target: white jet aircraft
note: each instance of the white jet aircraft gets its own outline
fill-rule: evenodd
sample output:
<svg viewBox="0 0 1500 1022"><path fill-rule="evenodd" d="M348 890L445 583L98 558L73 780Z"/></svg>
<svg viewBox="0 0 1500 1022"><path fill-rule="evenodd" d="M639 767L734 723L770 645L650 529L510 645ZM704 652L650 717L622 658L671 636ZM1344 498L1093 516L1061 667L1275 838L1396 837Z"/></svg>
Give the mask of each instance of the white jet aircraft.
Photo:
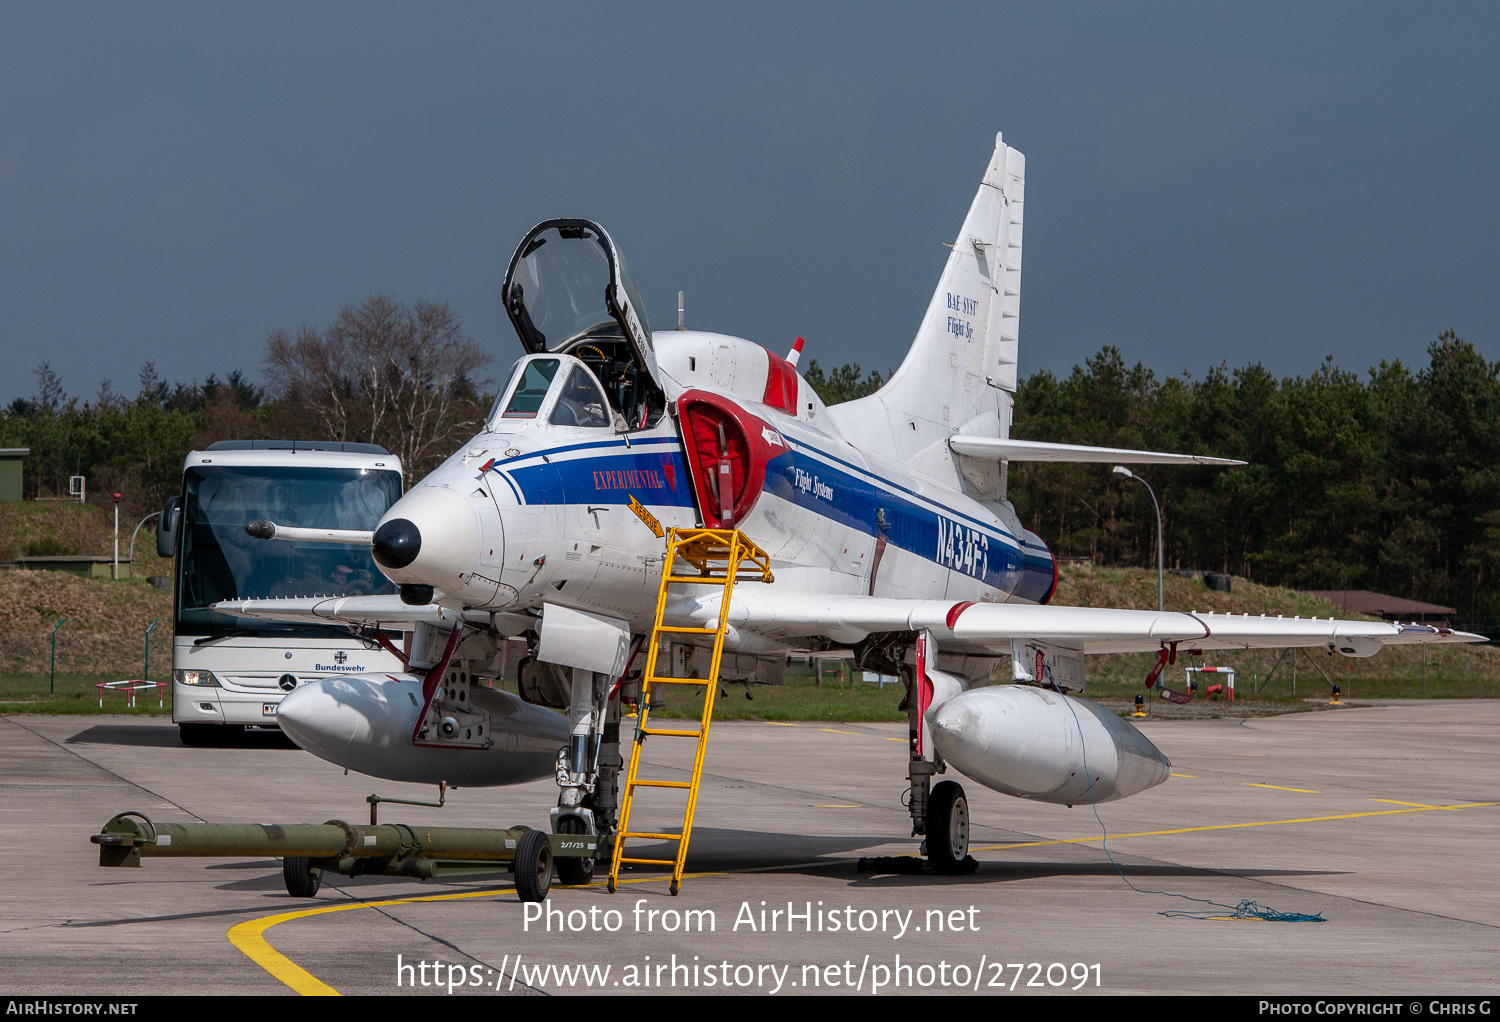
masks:
<svg viewBox="0 0 1500 1022"><path fill-rule="evenodd" d="M381 778L458 785L503 785L555 773L561 789L554 831L613 834L618 824L620 681L653 622L665 544L631 508L636 501L665 526L739 528L772 557L774 585L737 587L730 603L723 679L774 680L792 651L850 651L858 667L904 676L911 723L907 770L913 826L935 868L954 868L967 856L968 806L957 782L930 783L946 766L1007 795L1061 804L1119 799L1164 782L1170 762L1129 722L1081 698L1086 654L1157 651L1157 672L1183 650L1324 646L1346 656L1370 656L1387 644L1481 641L1481 637L1427 626L1047 606L1057 581L1056 562L1043 540L1023 527L1005 494L1009 461L1235 465L1227 459L1042 443L1008 438L1016 383L1025 159L999 139L910 351L892 379L872 396L827 408L796 371L801 341L785 358L742 338L682 329L652 332L618 247L599 225L583 219L545 220L523 238L508 266L501 296L524 348L480 433L391 507L368 538L375 561L401 589L398 596L228 602L215 609L248 617L346 622L390 646L380 627L408 631L407 674L313 681L282 699L279 722L298 745L340 765ZM508 636L527 636L530 654L520 667L522 700L472 682L496 671L496 652ZM668 623L716 627L721 599L684 592L667 607ZM561 859L566 883L587 880L592 863ZM985 685L998 666L1017 684Z"/></svg>

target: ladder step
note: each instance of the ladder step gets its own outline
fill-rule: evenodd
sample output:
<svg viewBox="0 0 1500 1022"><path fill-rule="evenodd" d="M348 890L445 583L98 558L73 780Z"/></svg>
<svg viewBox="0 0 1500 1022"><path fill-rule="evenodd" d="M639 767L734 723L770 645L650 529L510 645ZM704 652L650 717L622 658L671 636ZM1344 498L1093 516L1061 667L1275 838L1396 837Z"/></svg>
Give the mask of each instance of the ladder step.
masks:
<svg viewBox="0 0 1500 1022"><path fill-rule="evenodd" d="M716 671L706 678L659 677L656 673L663 635L714 635L716 652L720 647L727 631L728 600L738 580L772 582L769 555L736 530L673 529L669 533L656 606L656 626L651 633L648 659L642 689L643 695L651 693L653 684L704 686L702 713L698 729L646 727L650 699L641 707L621 805L620 832L614 846L609 885L612 892L621 867L625 863L662 867L671 871L673 894L677 893L685 862L697 795L701 786L702 762L719 681ZM698 758L688 781L643 780L635 778L644 738L649 735L692 738L698 740ZM685 789L689 792L681 833L629 832L628 827L637 788ZM671 585L722 586L726 605L715 628L661 625ZM676 859L625 857L625 840L672 841L678 845ZM696 569L698 576L677 573Z"/></svg>

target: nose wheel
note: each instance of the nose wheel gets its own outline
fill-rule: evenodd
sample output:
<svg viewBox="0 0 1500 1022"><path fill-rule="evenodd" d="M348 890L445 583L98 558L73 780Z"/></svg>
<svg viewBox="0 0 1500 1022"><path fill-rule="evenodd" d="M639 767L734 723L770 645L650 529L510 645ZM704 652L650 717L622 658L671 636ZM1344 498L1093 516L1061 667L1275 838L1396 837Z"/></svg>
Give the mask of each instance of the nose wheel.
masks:
<svg viewBox="0 0 1500 1022"><path fill-rule="evenodd" d="M926 819L926 844L928 859L938 872L956 871L968 858L969 838L969 815L967 801L962 786L955 781L942 781L933 788L928 799Z"/></svg>
<svg viewBox="0 0 1500 1022"><path fill-rule="evenodd" d="M554 861L558 881L565 886L586 886L591 883L597 859L560 856ZM583 821L575 816L564 816L558 822L557 829L559 833L582 834L586 832Z"/></svg>

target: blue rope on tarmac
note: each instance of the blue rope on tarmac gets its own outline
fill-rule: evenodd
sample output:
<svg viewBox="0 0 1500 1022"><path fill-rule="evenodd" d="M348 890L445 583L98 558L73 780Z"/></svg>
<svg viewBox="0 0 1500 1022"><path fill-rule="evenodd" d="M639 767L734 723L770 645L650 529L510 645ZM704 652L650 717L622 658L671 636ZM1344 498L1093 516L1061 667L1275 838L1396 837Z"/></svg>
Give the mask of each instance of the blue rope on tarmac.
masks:
<svg viewBox="0 0 1500 1022"><path fill-rule="evenodd" d="M1108 848L1107 829L1099 815L1092 787L1092 780L1087 761L1086 740L1075 710L1064 694L1064 701L1073 715L1080 739L1080 746L1092 810L1101 830L1102 847L1109 861L1126 885L1138 893L1174 897L1211 906L1218 909L1227 910L1231 915L1201 910L1194 911L1172 910L1161 911L1157 913L1170 918L1188 918L1204 920L1249 919L1282 922L1327 922L1321 912L1314 914L1278 911L1246 899L1235 906L1173 892L1141 889L1131 882ZM1050 682L1051 674L1050 668L1045 668Z"/></svg>

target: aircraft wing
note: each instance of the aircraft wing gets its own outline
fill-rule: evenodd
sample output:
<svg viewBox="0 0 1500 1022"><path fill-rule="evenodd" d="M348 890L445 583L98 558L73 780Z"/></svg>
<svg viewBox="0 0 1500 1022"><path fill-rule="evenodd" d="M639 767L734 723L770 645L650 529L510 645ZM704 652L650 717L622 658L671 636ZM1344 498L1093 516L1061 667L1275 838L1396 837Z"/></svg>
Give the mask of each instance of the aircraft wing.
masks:
<svg viewBox="0 0 1500 1022"><path fill-rule="evenodd" d="M473 610L459 610L434 603L423 606L406 605L397 595L284 598L224 601L212 605L211 609L228 615L274 621L383 627L401 631L421 621L450 629L459 619L471 624L486 626L493 625L508 634L517 634L533 626L532 619L522 615Z"/></svg>
<svg viewBox="0 0 1500 1022"><path fill-rule="evenodd" d="M1313 618L1308 619L1241 615L922 600L760 591L755 586L737 586L729 611L730 633L737 647L753 651L758 638L792 645L817 635L852 644L878 633L930 631L941 647L952 651L1009 653L1011 640L1035 640L1095 653L1156 652L1163 644L1178 643L1193 649L1332 647L1347 656L1371 656L1385 645L1487 641L1483 636L1430 626ZM717 621L719 596L675 603L668 611L673 620L711 628Z"/></svg>

